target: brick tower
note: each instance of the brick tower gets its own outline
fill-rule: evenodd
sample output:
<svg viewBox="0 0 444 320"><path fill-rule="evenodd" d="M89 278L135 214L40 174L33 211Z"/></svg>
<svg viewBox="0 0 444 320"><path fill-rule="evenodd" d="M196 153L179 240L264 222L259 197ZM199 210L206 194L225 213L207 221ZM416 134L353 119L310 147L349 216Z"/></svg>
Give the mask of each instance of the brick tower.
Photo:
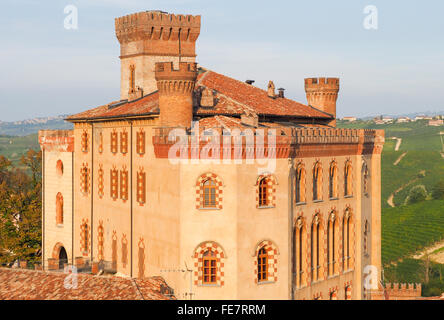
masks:
<svg viewBox="0 0 444 320"><path fill-rule="evenodd" d="M160 120L162 126L171 127L190 127L193 116L193 92L197 76L197 64L184 62L179 63L179 68L175 70L172 62L161 62L155 64L155 78L157 82L157 86L159 91L159 98Z"/></svg>
<svg viewBox="0 0 444 320"><path fill-rule="evenodd" d="M305 88L307 99L308 104L325 112L332 115L336 119L336 102L338 97L339 87L339 78L305 78ZM329 124L336 127L336 120L334 120L329 123Z"/></svg>
<svg viewBox="0 0 444 320"><path fill-rule="evenodd" d="M115 25L116 35L121 47L120 57L121 61L121 99L130 99L151 93L157 90L156 82L154 74L155 62L173 62L176 68L179 62L195 62L196 55L195 46L200 33L201 16L177 15L156 11L146 11L125 16L115 19Z"/></svg>

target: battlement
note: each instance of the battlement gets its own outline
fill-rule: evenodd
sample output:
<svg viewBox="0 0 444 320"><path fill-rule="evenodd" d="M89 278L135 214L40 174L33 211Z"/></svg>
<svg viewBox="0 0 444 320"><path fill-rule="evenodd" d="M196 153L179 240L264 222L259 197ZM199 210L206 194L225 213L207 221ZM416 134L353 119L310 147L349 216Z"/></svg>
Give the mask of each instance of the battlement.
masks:
<svg viewBox="0 0 444 320"><path fill-rule="evenodd" d="M172 80L176 80L195 81L197 77L197 64L193 63L181 62L178 69L174 69L174 66L172 62L160 62L155 64L155 77L157 81Z"/></svg>
<svg viewBox="0 0 444 320"><path fill-rule="evenodd" d="M180 41L186 41L195 42L200 34L201 20L201 16L181 15L170 14L158 11L146 11L132 14L115 19L116 36L121 44L139 40L178 40L180 35Z"/></svg>
<svg viewBox="0 0 444 320"><path fill-rule="evenodd" d="M412 300L421 297L421 290L422 288L420 283L413 284L413 283L408 284L402 283L403 284L395 283L386 283L384 290L385 292L386 299L393 300Z"/></svg>
<svg viewBox="0 0 444 320"><path fill-rule="evenodd" d="M319 78L306 78L305 81L305 88L308 89L314 89L318 90L321 89L330 89L339 90L340 80L339 78L329 78L321 77Z"/></svg>

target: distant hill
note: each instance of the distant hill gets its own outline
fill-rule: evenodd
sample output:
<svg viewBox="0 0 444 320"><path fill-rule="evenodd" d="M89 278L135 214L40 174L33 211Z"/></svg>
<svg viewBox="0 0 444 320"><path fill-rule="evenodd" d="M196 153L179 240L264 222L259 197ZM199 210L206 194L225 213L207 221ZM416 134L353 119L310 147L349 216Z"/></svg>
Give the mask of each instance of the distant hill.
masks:
<svg viewBox="0 0 444 320"><path fill-rule="evenodd" d="M25 136L35 134L40 130L55 130L59 129L61 130L72 129L72 124L64 121L65 115L55 117L39 118L30 119L21 121L11 122L4 122L0 121L0 135L6 136Z"/></svg>

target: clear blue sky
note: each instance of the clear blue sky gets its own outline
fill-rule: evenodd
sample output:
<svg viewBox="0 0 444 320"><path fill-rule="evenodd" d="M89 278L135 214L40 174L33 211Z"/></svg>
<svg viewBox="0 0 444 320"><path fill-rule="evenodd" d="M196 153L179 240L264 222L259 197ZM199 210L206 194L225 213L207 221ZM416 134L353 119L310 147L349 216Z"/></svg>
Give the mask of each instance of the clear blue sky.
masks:
<svg viewBox="0 0 444 320"><path fill-rule="evenodd" d="M444 0L421 1L417 0L335 0L285 1L238 0L234 1L194 0L2 0L0 36L1 40L0 61L0 120L9 121L45 116L75 113L119 98L119 46L114 34L114 18L138 11L159 9L173 13L202 14L202 30L197 46L198 62L206 67L241 80L256 79L255 85L265 88L267 80L274 80L276 86L286 88L287 97L306 103L302 78L314 76L337 76L341 78L341 90L338 102L338 116L355 115L397 114L420 111L444 110ZM63 26L65 5L75 4L79 12L79 31L65 30ZM379 13L379 30L367 30L363 28L364 8L368 5L376 5Z"/></svg>

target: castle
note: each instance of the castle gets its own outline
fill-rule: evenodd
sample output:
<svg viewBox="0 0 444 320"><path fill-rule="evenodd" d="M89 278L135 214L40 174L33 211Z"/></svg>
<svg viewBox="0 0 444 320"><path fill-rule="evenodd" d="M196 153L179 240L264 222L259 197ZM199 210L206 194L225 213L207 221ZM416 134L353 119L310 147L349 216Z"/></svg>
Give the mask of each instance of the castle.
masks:
<svg viewBox="0 0 444 320"><path fill-rule="evenodd" d="M370 299L373 293L365 287L365 266L376 266L378 282L381 270L381 154L385 134L380 130L336 129L336 103L340 86L338 78L305 78L307 105L286 98L283 89L276 90L273 80L263 89L254 86L252 81L242 82L196 65L196 42L200 34L201 18L148 10L116 19L115 28L121 51L121 91L119 100L67 117L74 125L73 131L40 131L39 139L43 153L43 263L45 269L54 270L69 264L79 266L92 265L92 269L102 268L107 272L137 278L161 276L181 299Z"/></svg>

